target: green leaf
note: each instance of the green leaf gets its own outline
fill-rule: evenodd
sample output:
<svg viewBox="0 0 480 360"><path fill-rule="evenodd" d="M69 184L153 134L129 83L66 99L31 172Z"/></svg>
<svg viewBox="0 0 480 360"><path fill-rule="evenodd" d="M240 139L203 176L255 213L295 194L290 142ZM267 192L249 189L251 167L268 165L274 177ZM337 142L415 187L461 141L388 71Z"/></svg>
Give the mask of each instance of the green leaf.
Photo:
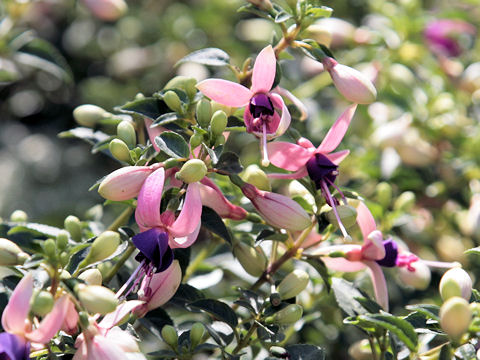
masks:
<svg viewBox="0 0 480 360"><path fill-rule="evenodd" d="M439 308L437 305L423 304L417 304L415 305L408 305L407 304L406 309L413 311L417 311L424 315L426 318L435 320L439 322L440 321L439 314Z"/></svg>
<svg viewBox="0 0 480 360"><path fill-rule="evenodd" d="M310 264L318 272L325 284L327 291L329 292L331 291L332 283L332 279L329 274L326 266L323 261L317 258L309 258L309 259L305 261Z"/></svg>
<svg viewBox="0 0 480 360"><path fill-rule="evenodd" d="M228 230L220 216L212 209L208 207L204 206L202 208L201 221L202 225L210 231L216 234L222 238L226 241L231 245L232 243L232 239L230 234Z"/></svg>
<svg viewBox="0 0 480 360"><path fill-rule="evenodd" d="M183 307L187 304L205 298L205 297L201 291L190 285L186 284L180 284L180 285L177 291L170 301L171 302Z"/></svg>
<svg viewBox="0 0 480 360"><path fill-rule="evenodd" d="M215 318L220 321L227 323L233 330L238 324L238 320L237 316L233 310L225 303L217 300L211 299L202 299L189 304L190 307L196 308L207 312Z"/></svg>
<svg viewBox="0 0 480 360"><path fill-rule="evenodd" d="M319 7L311 7L307 10L306 15L310 16L316 19L319 18L326 18L330 17L334 10L330 8L325 6L321 6Z"/></svg>
<svg viewBox="0 0 480 360"><path fill-rule="evenodd" d="M215 48L206 48L193 52L179 60L175 65L176 66L186 62L193 62L205 65L216 66L224 66L229 65L230 59L229 55L221 49Z"/></svg>
<svg viewBox="0 0 480 360"><path fill-rule="evenodd" d="M176 112L171 112L160 115L156 120L155 120L151 127L155 127L153 125L158 126L163 126L167 124L172 123L176 121L181 119Z"/></svg>
<svg viewBox="0 0 480 360"><path fill-rule="evenodd" d="M476 354L475 347L471 344L466 343L468 344L463 345L456 349L455 354L456 358L464 360L468 360L477 359Z"/></svg>
<svg viewBox="0 0 480 360"><path fill-rule="evenodd" d="M302 46L301 48L304 53L311 58L320 62L326 57L329 57L334 58L334 57L330 50L325 46L316 42L316 41L310 39L306 39L301 41L311 46L309 48L305 47Z"/></svg>
<svg viewBox="0 0 480 360"><path fill-rule="evenodd" d="M382 309L382 308L379 304L372 300L368 298L364 297L355 297L354 299L360 303L368 312L373 313L379 313Z"/></svg>
<svg viewBox="0 0 480 360"><path fill-rule="evenodd" d="M236 174L242 172L243 168L240 162L238 155L232 152L223 152L220 156L217 163L216 162L215 166L218 170L222 170L227 171L227 172Z"/></svg>
<svg viewBox="0 0 480 360"><path fill-rule="evenodd" d="M465 251L464 253L469 254L471 254L480 255L480 246L478 247L472 248Z"/></svg>
<svg viewBox="0 0 480 360"><path fill-rule="evenodd" d="M450 343L447 343L442 346L438 359L439 360L452 360L452 348Z"/></svg>
<svg viewBox="0 0 480 360"><path fill-rule="evenodd" d="M111 140L113 137L110 136L100 131L95 131L89 128L83 127L78 127L73 129L59 133L58 136L61 138L77 138L82 140L92 145L94 145Z"/></svg>
<svg viewBox="0 0 480 360"><path fill-rule="evenodd" d="M285 11L284 11L277 13L277 15L275 17L275 23L282 23L288 20L293 17L293 16Z"/></svg>
<svg viewBox="0 0 480 360"><path fill-rule="evenodd" d="M162 115L171 111L164 102L157 98L149 97L146 98L138 99L127 103L120 107L115 108L117 111L128 114L136 114L141 116L145 116L151 119L158 119Z"/></svg>
<svg viewBox="0 0 480 360"><path fill-rule="evenodd" d="M160 149L168 155L174 158L188 158L190 154L189 146L182 136L174 132L168 131L162 133L155 138L155 142Z"/></svg>
<svg viewBox="0 0 480 360"><path fill-rule="evenodd" d="M255 15L269 20L273 20L273 17L267 12L259 9L253 5L252 4L249 4L242 6L236 11L239 12L244 12L251 13Z"/></svg>
<svg viewBox="0 0 480 360"><path fill-rule="evenodd" d="M42 224L34 223L26 223L16 226L12 226L12 228L8 231L7 235L11 236L11 235L19 233L23 233L28 232L35 236L44 235L44 236L56 238L59 233L61 229L55 227Z"/></svg>
<svg viewBox="0 0 480 360"><path fill-rule="evenodd" d="M354 316L358 314L366 314L367 310L354 298L363 297L365 296L351 283L343 279L339 278L332 278L332 287L337 302L341 309L350 316Z"/></svg>
<svg viewBox="0 0 480 360"><path fill-rule="evenodd" d="M255 242L257 242L263 240L272 240L285 242L288 238L288 234L282 234L276 231L269 229L264 229L260 231L255 240Z"/></svg>
<svg viewBox="0 0 480 360"><path fill-rule="evenodd" d="M288 345L284 348L288 351L288 359L293 360L324 360L326 355L324 350L320 347L308 344L294 344L292 345Z"/></svg>
<svg viewBox="0 0 480 360"><path fill-rule="evenodd" d="M153 352L147 354L149 359L173 359L177 358L177 354L172 350L162 349L164 350L160 350Z"/></svg>

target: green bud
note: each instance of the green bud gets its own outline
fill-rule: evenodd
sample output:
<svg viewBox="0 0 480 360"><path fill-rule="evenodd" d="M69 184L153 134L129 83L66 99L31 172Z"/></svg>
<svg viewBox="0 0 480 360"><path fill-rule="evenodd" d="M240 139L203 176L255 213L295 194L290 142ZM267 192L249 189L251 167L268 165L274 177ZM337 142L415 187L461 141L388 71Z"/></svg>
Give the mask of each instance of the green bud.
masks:
<svg viewBox="0 0 480 360"><path fill-rule="evenodd" d="M224 135L222 134L218 136L217 136L215 140L214 146L217 147L225 144L226 139Z"/></svg>
<svg viewBox="0 0 480 360"><path fill-rule="evenodd" d="M60 279L63 280L69 279L71 278L71 274L67 271L63 269L60 274Z"/></svg>
<svg viewBox="0 0 480 360"><path fill-rule="evenodd" d="M129 149L131 149L135 147L137 142L136 141L136 134L135 129L131 122L129 121L122 121L118 124L117 129L117 136L118 138L126 143Z"/></svg>
<svg viewBox="0 0 480 360"><path fill-rule="evenodd" d="M63 251L63 252L60 253L60 262L62 266L66 266L69 262L70 260L70 256L68 252Z"/></svg>
<svg viewBox="0 0 480 360"><path fill-rule="evenodd" d="M56 256L56 244L54 240L52 239L46 239L43 243L43 248L44 250L46 255L50 258L54 259Z"/></svg>
<svg viewBox="0 0 480 360"><path fill-rule="evenodd" d="M439 284L439 289L441 297L444 301L452 297L461 297L468 301L470 298L472 290L472 281L470 277L466 271L459 267L448 270L444 275L443 275Z"/></svg>
<svg viewBox="0 0 480 360"><path fill-rule="evenodd" d="M208 170L205 164L202 160L198 159L191 159L186 162L182 167L180 171L175 174L176 178L186 183L191 183L199 181L207 174Z"/></svg>
<svg viewBox="0 0 480 360"><path fill-rule="evenodd" d="M110 114L102 108L98 106L94 105L87 104L76 107L73 112L73 116L75 120L79 125L87 127L93 127L101 120L109 116Z"/></svg>
<svg viewBox="0 0 480 360"><path fill-rule="evenodd" d="M169 159L167 159L164 163L164 169L169 169L171 168L180 166L183 162L183 161L177 159L171 158Z"/></svg>
<svg viewBox="0 0 480 360"><path fill-rule="evenodd" d="M7 266L20 265L24 263L29 257L29 255L22 251L22 250L18 245L13 242L9 240L4 238L0 238L0 266Z"/></svg>
<svg viewBox="0 0 480 360"><path fill-rule="evenodd" d="M210 125L211 133L216 137L220 135L224 132L227 125L228 118L225 112L221 110L218 110L213 114Z"/></svg>
<svg viewBox="0 0 480 360"><path fill-rule="evenodd" d="M296 296L305 289L308 284L309 280L309 276L306 272L302 270L296 269L285 277L280 283L277 288L278 292L283 299L287 299L292 298Z"/></svg>
<svg viewBox="0 0 480 360"><path fill-rule="evenodd" d="M218 103L214 101L211 101L211 105L212 113L216 113L215 112L220 110L224 111L227 115L228 116L232 115L235 111L236 108L234 108Z"/></svg>
<svg viewBox="0 0 480 360"><path fill-rule="evenodd" d="M247 167L242 177L244 181L249 183L257 187L258 189L266 191L271 191L271 186L268 177L264 171L260 169L259 165L252 164Z"/></svg>
<svg viewBox="0 0 480 360"><path fill-rule="evenodd" d="M190 142L190 146L192 150L199 146L203 141L204 139L203 135L199 133L194 133L196 134L192 135L189 142Z"/></svg>
<svg viewBox="0 0 480 360"><path fill-rule="evenodd" d="M197 103L196 108L196 116L197 122L202 128L207 129L210 124L212 113L211 105L210 101L206 100L207 99L202 99Z"/></svg>
<svg viewBox="0 0 480 360"><path fill-rule="evenodd" d="M34 314L42 317L49 313L52 309L54 305L54 300L53 296L50 292L42 290L37 293L33 298L31 309Z"/></svg>
<svg viewBox="0 0 480 360"><path fill-rule="evenodd" d="M85 259L86 263L94 263L103 260L107 258L114 253L120 243L120 236L117 232L111 231L105 231L98 236L93 242L90 251Z"/></svg>
<svg viewBox="0 0 480 360"><path fill-rule="evenodd" d="M390 184L386 182L380 182L376 187L377 201L381 204L383 208L387 208L390 204L392 199L392 188Z"/></svg>
<svg viewBox="0 0 480 360"><path fill-rule="evenodd" d="M349 205L337 205L337 211L341 221L346 228L349 228L356 224L357 212L355 208ZM332 224L338 227L338 223L335 214L333 210L331 210L326 213L327 220Z"/></svg>
<svg viewBox="0 0 480 360"><path fill-rule="evenodd" d="M114 158L115 158L120 161L126 162L130 162L131 161L131 157L129 149L126 143L123 141L119 139L114 139L110 142L109 147L109 149Z"/></svg>
<svg viewBox="0 0 480 360"><path fill-rule="evenodd" d="M468 329L472 317L472 313L468 302L464 299L460 297L451 297L440 307L440 323L443 330L453 339L458 340Z"/></svg>
<svg viewBox="0 0 480 360"><path fill-rule="evenodd" d="M286 349L282 347L276 346L272 346L269 350L271 355L281 358L288 358L288 353Z"/></svg>
<svg viewBox="0 0 480 360"><path fill-rule="evenodd" d="M101 285L102 283L102 275L100 271L97 269L93 268L85 271L81 273L78 277L80 279L84 281L89 285Z"/></svg>
<svg viewBox="0 0 480 360"><path fill-rule="evenodd" d="M75 291L81 303L86 309L89 313L98 314L104 315L114 311L118 304L118 300L116 297L114 292L107 288L102 286L94 285L89 285L79 284L75 286Z"/></svg>
<svg viewBox="0 0 480 360"><path fill-rule="evenodd" d="M102 262L97 265L97 269L99 270L102 276L102 278L108 275L112 267L112 263L108 261L104 261L106 262Z"/></svg>
<svg viewBox="0 0 480 360"><path fill-rule="evenodd" d="M170 109L176 112L181 113L183 112L182 107L182 103L178 95L173 91L168 91L164 94L163 99L164 101Z"/></svg>
<svg viewBox="0 0 480 360"><path fill-rule="evenodd" d="M196 86L197 82L195 78L183 76L176 76L168 82L164 88L165 89L171 89L178 88L183 90L187 93L188 97L192 100L196 94L197 92Z"/></svg>
<svg viewBox="0 0 480 360"><path fill-rule="evenodd" d="M300 305L296 304L291 304L272 315L266 318L265 321L267 324L288 325L293 324L301 318L303 314L303 309Z"/></svg>
<svg viewBox="0 0 480 360"><path fill-rule="evenodd" d="M69 232L71 237L74 241L78 242L82 240L82 226L80 221L77 217L70 215L65 219L64 224L65 229Z"/></svg>
<svg viewBox="0 0 480 360"><path fill-rule="evenodd" d="M252 247L242 242L238 242L238 243L234 245L233 251L234 255L238 260L247 273L255 277L261 276L265 270L267 265L267 259L261 247Z"/></svg>
<svg viewBox="0 0 480 360"><path fill-rule="evenodd" d="M194 348L201 343L202 340L205 333L205 328L203 324L199 322L197 322L192 325L192 327L190 331L190 336L191 348Z"/></svg>
<svg viewBox="0 0 480 360"><path fill-rule="evenodd" d="M61 230L58 234L56 240L57 247L61 250L65 249L67 247L69 239L69 235L68 231L64 230Z"/></svg>
<svg viewBox="0 0 480 360"><path fill-rule="evenodd" d="M394 204L394 209L396 210L400 210L405 212L409 212L413 207L415 203L415 195L414 193L410 191L406 191L401 194L396 200Z"/></svg>
<svg viewBox="0 0 480 360"><path fill-rule="evenodd" d="M164 340L171 348L176 349L178 344L178 335L174 327L170 325L166 325L162 328L161 332L161 335Z"/></svg>
<svg viewBox="0 0 480 360"><path fill-rule="evenodd" d="M26 212L21 210L16 210L12 212L10 216L10 221L15 222L27 222L28 218L28 216Z"/></svg>

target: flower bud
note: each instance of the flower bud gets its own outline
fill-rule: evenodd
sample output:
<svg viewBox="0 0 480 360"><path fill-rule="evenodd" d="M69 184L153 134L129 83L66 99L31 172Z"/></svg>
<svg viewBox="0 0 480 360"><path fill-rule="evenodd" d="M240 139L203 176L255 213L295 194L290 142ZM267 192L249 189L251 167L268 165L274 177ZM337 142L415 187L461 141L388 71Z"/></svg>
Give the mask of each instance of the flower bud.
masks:
<svg viewBox="0 0 480 360"><path fill-rule="evenodd" d="M454 296L450 298L441 306L439 316L440 314L440 323L443 330L452 338L458 340L468 329L472 317L472 313L468 302L463 298Z"/></svg>
<svg viewBox="0 0 480 360"><path fill-rule="evenodd" d="M128 8L126 2L123 0L83 0L84 3L94 16L102 20L107 21L115 21L127 12Z"/></svg>
<svg viewBox="0 0 480 360"><path fill-rule="evenodd" d="M212 100L211 101L211 108L212 113L214 113L219 110L220 110L224 111L227 115L228 116L232 116L236 109L219 103Z"/></svg>
<svg viewBox="0 0 480 360"><path fill-rule="evenodd" d="M53 296L50 292L42 290L35 294L32 301L31 309L34 314L42 317L49 313L52 309L54 305L54 300Z"/></svg>
<svg viewBox="0 0 480 360"><path fill-rule="evenodd" d="M178 348L177 347L178 339L178 335L174 327L170 325L166 325L162 328L161 333L161 335L163 339L168 345L174 349Z"/></svg>
<svg viewBox="0 0 480 360"><path fill-rule="evenodd" d="M306 30L305 29L305 34L310 38L314 40L318 43L327 46L325 47L330 47L330 46L332 39L332 35L327 27L323 26L319 24L313 24L309 26L308 26Z"/></svg>
<svg viewBox="0 0 480 360"><path fill-rule="evenodd" d="M192 349L194 348L201 343L202 340L205 333L205 328L203 324L199 322L197 322L192 325L192 327L190 331L190 341Z"/></svg>
<svg viewBox="0 0 480 360"><path fill-rule="evenodd" d="M357 211L353 206L347 205L338 205L336 208L341 221L345 228L349 228L356 224L357 215ZM338 227L338 223L335 214L333 210L331 210L326 213L327 220L332 224Z"/></svg>
<svg viewBox="0 0 480 360"><path fill-rule="evenodd" d="M130 152L128 147L125 142L119 139L114 139L110 142L109 147L109 149L114 158L120 161L126 162L130 162L131 160Z"/></svg>
<svg viewBox="0 0 480 360"><path fill-rule="evenodd" d="M329 73L336 88L346 99L358 104L370 104L376 100L377 92L371 81L362 73L350 67L337 63L333 58L325 57L322 62L325 68Z"/></svg>
<svg viewBox="0 0 480 360"><path fill-rule="evenodd" d="M282 299L287 299L292 298L296 296L302 292L307 286L309 281L309 277L307 273L302 270L296 269L285 277L280 283L277 287L277 290L280 295Z"/></svg>
<svg viewBox="0 0 480 360"><path fill-rule="evenodd" d="M197 103L196 110L196 116L197 122L202 128L207 129L210 124L212 113L211 105L210 101L206 100L207 99L202 99Z"/></svg>
<svg viewBox="0 0 480 360"><path fill-rule="evenodd" d="M72 239L77 242L81 241L82 237L82 226L80 221L77 217L70 215L64 221L64 228L69 232Z"/></svg>
<svg viewBox="0 0 480 360"><path fill-rule="evenodd" d="M110 115L107 111L100 107L95 105L85 104L87 105L82 105L75 108L73 112L73 116L75 120L79 125L87 127L93 127L101 120Z"/></svg>
<svg viewBox="0 0 480 360"><path fill-rule="evenodd" d="M79 284L75 286L75 291L81 303L86 309L90 313L99 314L104 315L114 311L118 304L118 300L116 297L114 292L107 288L102 286L94 285L89 285Z"/></svg>
<svg viewBox="0 0 480 360"><path fill-rule="evenodd" d="M27 213L22 210L16 210L12 212L10 216L10 221L15 222L27 222L28 218L28 217Z"/></svg>
<svg viewBox="0 0 480 360"><path fill-rule="evenodd" d="M163 96L163 100L171 110L176 111L174 112L182 113L182 103L178 95L173 91L167 91Z"/></svg>
<svg viewBox="0 0 480 360"><path fill-rule="evenodd" d="M70 254L68 252L64 251L62 252L61 252L59 257L61 266L65 266L69 263L70 259Z"/></svg>
<svg viewBox="0 0 480 360"><path fill-rule="evenodd" d="M395 200L394 207L395 210L400 210L406 212L407 212L411 211L415 203L416 198L414 193L410 191L405 191Z"/></svg>
<svg viewBox="0 0 480 360"><path fill-rule="evenodd" d="M409 266L415 270L411 271L406 267L398 267L398 276L401 282L418 290L423 290L427 289L430 283L431 277L431 273L430 269L426 264L421 261L417 261L410 264Z"/></svg>
<svg viewBox="0 0 480 360"><path fill-rule="evenodd" d="M452 297L461 297L468 301L470 298L472 290L472 281L470 277L466 271L461 268L457 267L449 270L442 276L439 286L440 295L444 301Z"/></svg>
<svg viewBox="0 0 480 360"><path fill-rule="evenodd" d="M305 229L311 224L311 220L308 214L298 203L286 196L275 193L258 190L255 186L248 184L244 184L242 187L243 194L249 199L266 222L273 226L294 231L299 231Z"/></svg>
<svg viewBox="0 0 480 360"><path fill-rule="evenodd" d="M198 159L191 159L186 162L182 167L180 171L175 174L175 177L185 183L191 183L199 181L207 174L208 170L205 164L202 160Z"/></svg>
<svg viewBox="0 0 480 360"><path fill-rule="evenodd" d="M225 144L226 140L225 136L222 134L218 136L217 136L215 140L214 147L218 147Z"/></svg>
<svg viewBox="0 0 480 360"><path fill-rule="evenodd" d="M171 89L178 88L185 91L190 99L192 100L197 92L196 86L197 82L195 78L183 76L177 76L172 79L165 85L164 89Z"/></svg>
<svg viewBox="0 0 480 360"><path fill-rule="evenodd" d="M46 239L43 243L42 245L45 253L49 258L54 259L56 256L56 244L54 240L52 239Z"/></svg>
<svg viewBox="0 0 480 360"><path fill-rule="evenodd" d="M215 137L220 136L224 132L227 125L228 118L225 112L221 110L217 110L213 115L211 119L211 123L210 126L211 132Z"/></svg>
<svg viewBox="0 0 480 360"><path fill-rule="evenodd" d="M204 139L203 135L199 133L194 133L191 137L189 143L190 143L190 147L192 150L199 146L203 141Z"/></svg>
<svg viewBox="0 0 480 360"><path fill-rule="evenodd" d="M67 247L69 239L69 235L68 231L64 230L61 230L57 235L56 239L56 243L57 247L61 250L65 249Z"/></svg>
<svg viewBox="0 0 480 360"><path fill-rule="evenodd" d="M294 323L302 317L303 313L303 309L300 305L296 304L291 304L272 315L266 318L265 321L268 324L289 325Z"/></svg>
<svg viewBox="0 0 480 360"><path fill-rule="evenodd" d="M243 175L243 180L255 186L260 190L271 191L271 186L268 177L264 171L260 169L259 165L252 164L247 167Z"/></svg>
<svg viewBox="0 0 480 360"><path fill-rule="evenodd" d="M118 124L117 129L117 137L121 140L125 142L129 149L135 148L136 144L136 134L135 129L130 121L122 121Z"/></svg>
<svg viewBox="0 0 480 360"><path fill-rule="evenodd" d="M138 195L143 184L148 176L153 172L152 168L145 166L128 166L119 169L111 173L103 179L98 189L99 194L106 199L114 201L121 201L130 199Z"/></svg>
<svg viewBox="0 0 480 360"><path fill-rule="evenodd" d="M101 273L98 269L94 268L93 269L89 269L81 273L78 277L80 279L86 282L87 285L101 285L102 283L102 275Z"/></svg>
<svg viewBox="0 0 480 360"><path fill-rule="evenodd" d="M252 247L242 242L239 242L233 246L233 253L247 273L255 277L260 277L266 268L267 264L267 259L261 247Z"/></svg>
<svg viewBox="0 0 480 360"><path fill-rule="evenodd" d="M288 359L288 355L289 355L286 349L282 347L276 346L271 346L269 350L270 354L275 357L280 358Z"/></svg>
<svg viewBox="0 0 480 360"><path fill-rule="evenodd" d="M386 208L390 205L392 198L392 188L390 184L386 182L380 182L376 187L377 200L382 206L382 207Z"/></svg>
<svg viewBox="0 0 480 360"><path fill-rule="evenodd" d="M18 245L13 242L9 240L4 238L0 238L0 266L5 266L22 265L29 257L29 255L22 251L22 250Z"/></svg>
<svg viewBox="0 0 480 360"><path fill-rule="evenodd" d="M89 252L85 260L88 263L94 263L103 260L107 258L114 253L120 243L120 237L119 233L112 231L105 231L98 236L93 242Z"/></svg>

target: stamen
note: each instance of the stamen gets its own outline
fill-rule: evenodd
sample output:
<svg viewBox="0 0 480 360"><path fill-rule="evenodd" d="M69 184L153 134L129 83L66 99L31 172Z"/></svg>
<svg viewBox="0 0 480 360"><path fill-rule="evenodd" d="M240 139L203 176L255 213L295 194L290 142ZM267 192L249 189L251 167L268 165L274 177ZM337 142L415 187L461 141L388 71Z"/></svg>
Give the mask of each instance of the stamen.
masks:
<svg viewBox="0 0 480 360"><path fill-rule="evenodd" d="M347 200L345 196L338 186L336 186L334 182L327 178L325 178L331 186L332 186L337 190L341 197L344 204L344 205L348 205L348 204ZM334 175L338 175L338 172L338 171L336 171L337 174Z"/></svg>
<svg viewBox="0 0 480 360"><path fill-rule="evenodd" d="M138 274L143 268L145 264L145 260L143 260L122 287L117 291L116 296L118 298L120 298L123 293L128 287L132 281L136 279Z"/></svg>
<svg viewBox="0 0 480 360"><path fill-rule="evenodd" d="M351 239L351 238L347 232L341 220L337 210L336 207L334 200L331 194L325 181L322 179L320 182L323 192L327 195L329 202L330 203L335 216L340 229L345 239Z"/></svg>
<svg viewBox="0 0 480 360"><path fill-rule="evenodd" d="M261 150L263 157L262 162L262 166L265 167L269 166L270 162L268 156L267 148L267 144L266 125L267 127L265 120L263 123L263 129Z"/></svg>

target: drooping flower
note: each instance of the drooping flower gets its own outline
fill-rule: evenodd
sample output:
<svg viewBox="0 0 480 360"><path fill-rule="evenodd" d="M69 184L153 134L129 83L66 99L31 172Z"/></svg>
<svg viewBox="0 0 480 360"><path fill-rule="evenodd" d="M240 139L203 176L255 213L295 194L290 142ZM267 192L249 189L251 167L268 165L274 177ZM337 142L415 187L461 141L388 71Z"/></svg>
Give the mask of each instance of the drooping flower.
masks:
<svg viewBox="0 0 480 360"><path fill-rule="evenodd" d="M441 56L454 57L460 56L463 50L460 38L463 36L473 36L477 29L471 24L461 20L455 19L437 19L429 23L428 23L424 31L424 37L431 51L436 54Z"/></svg>
<svg viewBox="0 0 480 360"><path fill-rule="evenodd" d="M356 104L349 107L336 121L327 134L317 149L309 140L302 138L295 144L284 142L272 142L267 145L272 164L280 168L295 172L290 174L270 174L269 176L275 178L297 179L308 175L314 182L317 188L321 191L327 202L333 209L337 219L340 229L345 237L348 235L340 219L336 210L336 205L337 201L331 194L329 189L330 185L335 187L334 182L338 173L338 164L348 155L349 151L344 150L332 153L340 143L346 132L356 109Z"/></svg>
<svg viewBox="0 0 480 360"><path fill-rule="evenodd" d="M252 133L262 139L261 148L263 155L263 164L267 167L269 163L266 146L267 141L284 133L287 129L291 120L290 114L281 96L271 91L272 86L274 82L276 71L276 58L273 48L269 45L260 52L255 62L252 75L252 85L250 89L237 83L221 79L207 79L197 84L197 88L205 95L211 99L221 104L233 107L245 107L244 118L247 132ZM280 111L281 115L277 112Z"/></svg>

